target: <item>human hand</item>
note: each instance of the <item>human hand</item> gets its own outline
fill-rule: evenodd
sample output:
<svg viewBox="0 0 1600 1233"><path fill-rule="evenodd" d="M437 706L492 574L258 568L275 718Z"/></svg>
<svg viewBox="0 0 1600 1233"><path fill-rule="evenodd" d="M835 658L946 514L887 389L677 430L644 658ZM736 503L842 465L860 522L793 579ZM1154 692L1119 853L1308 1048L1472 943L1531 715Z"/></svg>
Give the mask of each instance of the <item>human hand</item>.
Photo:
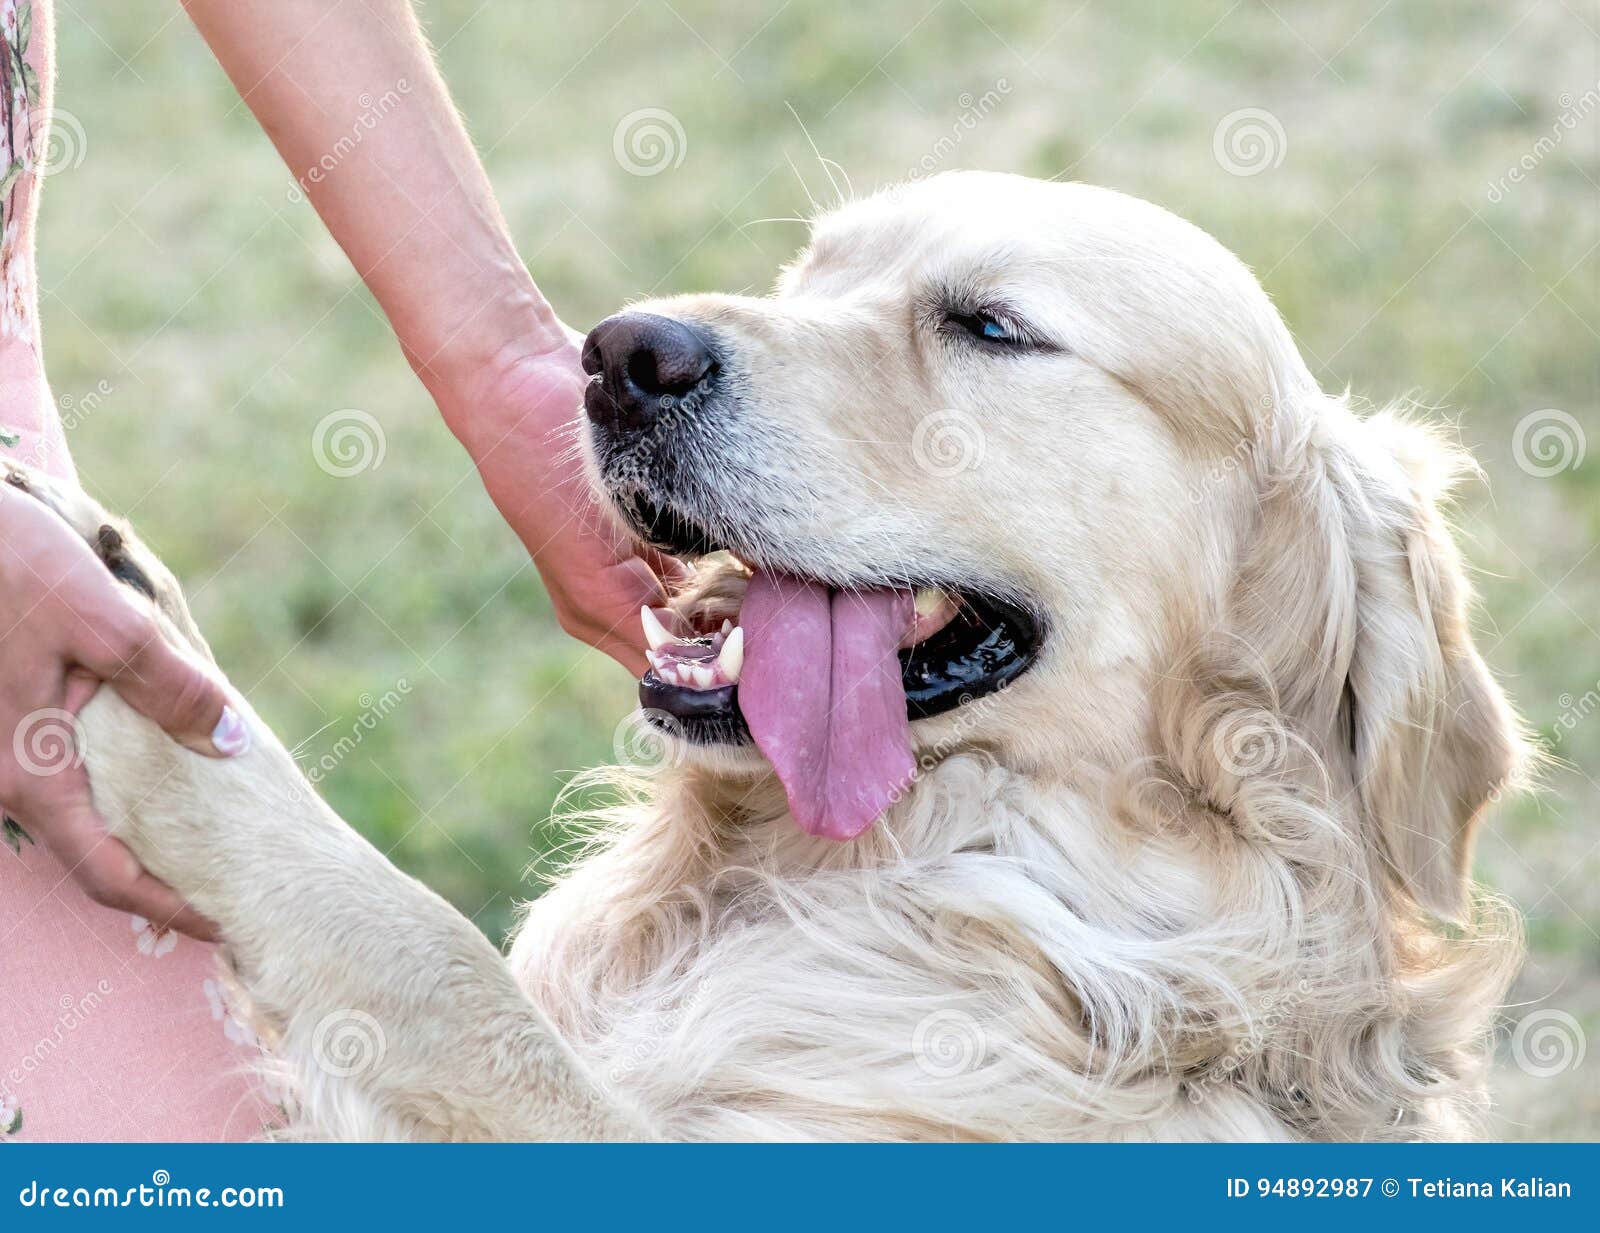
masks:
<svg viewBox="0 0 1600 1233"><path fill-rule="evenodd" d="M680 578L686 568L676 560L640 546L615 526L598 505L581 470L577 435L583 391L588 380L579 363L580 337L569 332L555 345L512 347L502 360L473 375L463 387L436 393L442 412L475 461L490 497L533 557L563 630L613 657L637 677L647 669L639 608L665 602L665 584Z"/></svg>
<svg viewBox="0 0 1600 1233"><path fill-rule="evenodd" d="M188 748L210 756L238 755L248 746L247 731L209 671L163 639L151 610L112 576L84 541L42 503L0 486L0 726L0 805L29 835L43 842L96 903L141 915L160 928L172 927L207 941L215 938L212 926L171 889L144 870L127 846L110 836L92 804L88 779L74 741L76 715L103 682Z"/></svg>

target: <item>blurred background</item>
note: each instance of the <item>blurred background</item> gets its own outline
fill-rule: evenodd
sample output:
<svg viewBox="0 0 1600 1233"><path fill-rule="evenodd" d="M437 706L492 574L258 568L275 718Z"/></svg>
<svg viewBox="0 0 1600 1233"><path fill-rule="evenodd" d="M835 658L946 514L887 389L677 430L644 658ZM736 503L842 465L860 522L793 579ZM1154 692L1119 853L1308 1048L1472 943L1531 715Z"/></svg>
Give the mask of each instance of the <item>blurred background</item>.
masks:
<svg viewBox="0 0 1600 1233"><path fill-rule="evenodd" d="M584 329L631 297L702 289L761 291L800 243L814 208L910 175L970 166L1093 181L1158 201L1214 233L1260 274L1324 385L1378 402L1411 394L1457 425L1488 479L1467 494L1459 519L1481 592L1480 645L1554 758L1541 794L1502 804L1479 845L1478 873L1526 913L1532 953L1504 1025L1498 1132L1510 1138L1595 1138L1600 1127L1600 585L1600 5L1591 0L1408 0L1404 3L886 0L872 5L641 0L627 5L427 0L419 8L531 269L569 323ZM634 683L556 629L534 572L401 357L381 316L174 1L60 2L56 144L41 214L40 284L48 369L87 487L132 518L182 579L221 663L355 825L501 940L559 836L547 821L554 795L571 772L610 758ZM332 433L352 423L368 438L342 455Z"/></svg>

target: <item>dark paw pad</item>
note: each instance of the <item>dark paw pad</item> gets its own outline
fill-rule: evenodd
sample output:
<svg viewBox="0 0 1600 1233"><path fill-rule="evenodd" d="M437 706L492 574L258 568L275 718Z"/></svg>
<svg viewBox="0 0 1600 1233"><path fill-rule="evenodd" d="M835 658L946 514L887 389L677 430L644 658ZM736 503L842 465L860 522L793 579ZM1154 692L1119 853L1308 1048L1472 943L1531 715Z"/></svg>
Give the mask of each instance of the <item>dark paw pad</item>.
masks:
<svg viewBox="0 0 1600 1233"><path fill-rule="evenodd" d="M128 553L122 534L111 524L103 524L99 528L94 546L101 559L115 578L139 591L152 600L156 599L155 588L150 579Z"/></svg>

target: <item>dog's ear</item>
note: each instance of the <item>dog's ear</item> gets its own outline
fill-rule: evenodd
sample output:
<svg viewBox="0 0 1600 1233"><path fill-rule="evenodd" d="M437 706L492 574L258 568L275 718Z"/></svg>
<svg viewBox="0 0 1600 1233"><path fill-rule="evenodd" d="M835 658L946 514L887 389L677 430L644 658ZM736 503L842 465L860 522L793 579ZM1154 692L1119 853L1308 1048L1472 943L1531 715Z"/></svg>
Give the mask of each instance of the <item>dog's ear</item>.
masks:
<svg viewBox="0 0 1600 1233"><path fill-rule="evenodd" d="M1344 735L1353 795L1364 827L1396 882L1420 907L1442 919L1459 921L1465 909L1474 829L1486 803L1521 772L1525 748L1510 706L1472 643L1467 614L1471 590L1441 506L1454 482L1473 467L1469 458L1437 433L1387 412L1360 422L1339 407L1320 446L1325 479L1336 490L1341 539L1351 565L1339 601L1348 607L1348 653L1335 735Z"/></svg>
<svg viewBox="0 0 1600 1233"><path fill-rule="evenodd" d="M1473 832L1483 805L1520 773L1526 750L1511 709L1472 644L1467 617L1469 586L1440 505L1471 460L1435 433L1387 413L1360 421L1339 402L1317 393L1314 405L1294 405L1251 452L1247 489L1240 497L1239 559L1218 621L1195 640L1194 659L1168 677L1166 748L1206 801L1248 828L1284 836L1305 801L1330 800L1402 893L1435 917L1459 921L1465 906Z"/></svg>

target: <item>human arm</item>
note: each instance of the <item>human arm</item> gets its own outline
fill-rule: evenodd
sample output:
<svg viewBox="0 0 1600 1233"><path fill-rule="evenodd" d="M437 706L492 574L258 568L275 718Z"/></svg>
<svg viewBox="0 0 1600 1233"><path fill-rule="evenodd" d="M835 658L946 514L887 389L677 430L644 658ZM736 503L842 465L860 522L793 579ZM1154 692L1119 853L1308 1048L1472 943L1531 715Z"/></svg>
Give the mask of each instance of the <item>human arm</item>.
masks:
<svg viewBox="0 0 1600 1233"><path fill-rule="evenodd" d="M563 627L641 674L645 666L638 608L664 597L658 571L675 569L673 562L645 558L602 517L579 473L571 437L584 383L575 336L560 322L516 252L486 175L441 80L409 0L184 0L190 16L387 316L406 356L477 467L490 497L533 556Z"/></svg>

